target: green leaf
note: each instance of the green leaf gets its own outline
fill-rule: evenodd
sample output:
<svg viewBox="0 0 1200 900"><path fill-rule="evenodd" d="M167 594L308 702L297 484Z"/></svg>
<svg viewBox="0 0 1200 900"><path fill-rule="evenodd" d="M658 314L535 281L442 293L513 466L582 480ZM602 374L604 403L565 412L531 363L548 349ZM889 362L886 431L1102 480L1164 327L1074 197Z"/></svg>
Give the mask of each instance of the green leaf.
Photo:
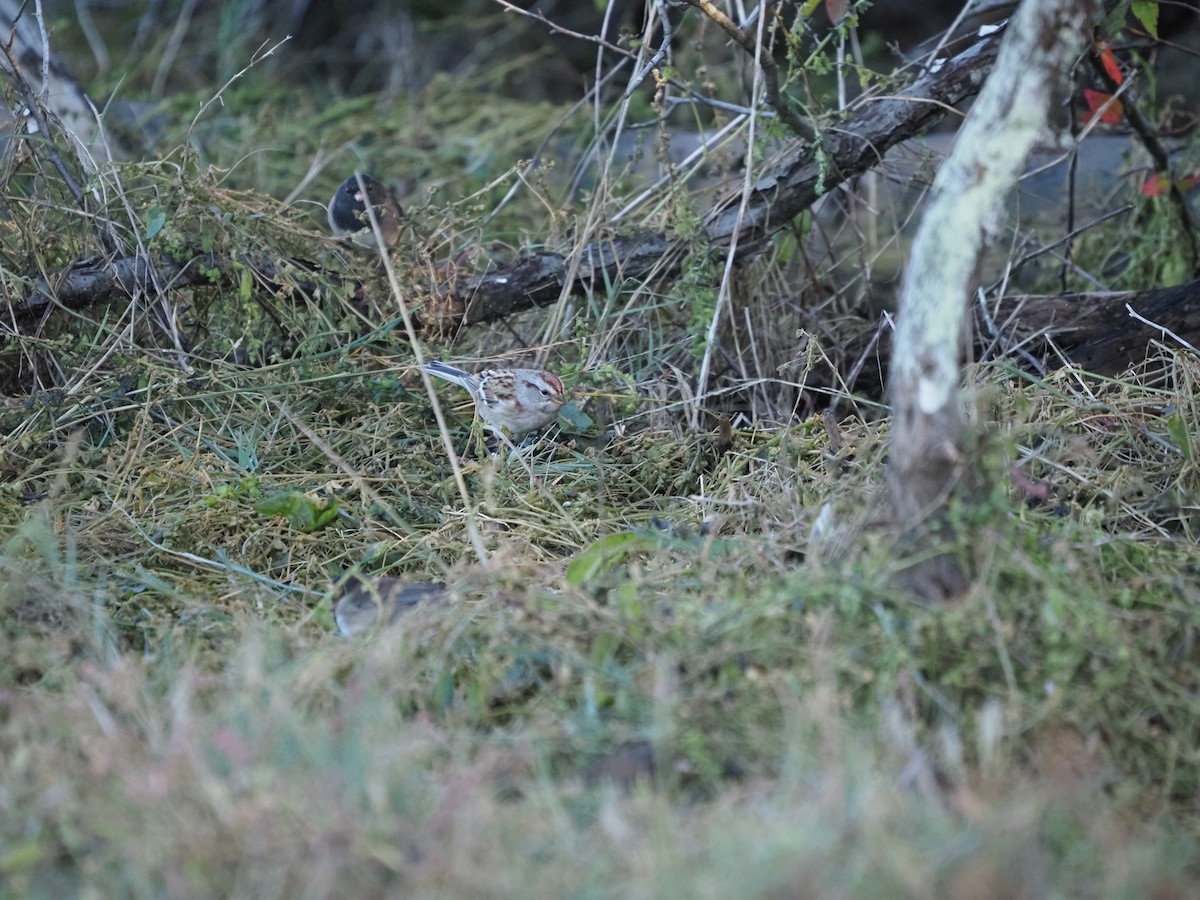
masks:
<svg viewBox="0 0 1200 900"><path fill-rule="evenodd" d="M1131 7L1132 12L1150 36L1156 40L1158 39L1158 18L1159 10L1157 0L1133 0Z"/></svg>
<svg viewBox="0 0 1200 900"><path fill-rule="evenodd" d="M1184 459L1190 462L1194 461L1195 451L1191 438L1190 432L1182 417L1177 414L1171 416L1167 421L1166 426L1169 435L1181 451Z"/></svg>
<svg viewBox="0 0 1200 900"><path fill-rule="evenodd" d="M660 551L666 550L685 553L694 553L699 550L707 550L708 558L715 558L736 552L744 545L738 538L724 539L713 539L697 534L680 536L654 527L615 533L602 537L577 554L567 566L566 577L570 585L579 586L620 564L632 553Z"/></svg>
<svg viewBox="0 0 1200 900"><path fill-rule="evenodd" d="M266 498L256 503L253 510L261 515L282 516L287 518L292 528L305 533L310 533L320 530L332 522L337 517L338 505L335 498L325 501L318 501L302 493L292 492Z"/></svg>
<svg viewBox="0 0 1200 900"><path fill-rule="evenodd" d="M568 402L560 408L558 415L558 421L563 431L573 434L580 434L591 430L595 424L592 419L572 402Z"/></svg>
<svg viewBox="0 0 1200 900"><path fill-rule="evenodd" d="M45 849L39 841L34 838L10 844L0 856L0 873L11 874L23 872L34 869L45 856Z"/></svg>
<svg viewBox="0 0 1200 900"><path fill-rule="evenodd" d="M144 236L144 241L150 241L162 230L165 225L166 219L166 213L158 203L151 203L147 210L146 230Z"/></svg>
<svg viewBox="0 0 1200 900"><path fill-rule="evenodd" d="M597 540L578 554L567 566L566 579L568 584L578 587L623 561L630 551L638 549L648 543L653 547L653 542L648 542L637 532L627 531L607 535Z"/></svg>

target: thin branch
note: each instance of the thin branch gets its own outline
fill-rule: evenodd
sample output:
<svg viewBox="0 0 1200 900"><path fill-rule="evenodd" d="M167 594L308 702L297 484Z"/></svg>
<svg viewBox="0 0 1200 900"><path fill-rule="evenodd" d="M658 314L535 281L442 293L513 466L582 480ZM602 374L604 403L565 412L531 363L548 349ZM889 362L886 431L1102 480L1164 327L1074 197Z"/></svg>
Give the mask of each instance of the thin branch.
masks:
<svg viewBox="0 0 1200 900"><path fill-rule="evenodd" d="M38 25L42 48L41 57L41 67L42 87L39 100L43 106L47 104L49 97L50 73L50 52L48 32L47 32L41 0L35 0L35 17Z"/></svg>
<svg viewBox="0 0 1200 900"><path fill-rule="evenodd" d="M44 138L46 147L52 163L74 198L76 204L81 211L86 211L83 191L64 161L58 148L53 141L53 133L43 105L23 75L12 49L12 43L15 38L15 30L2 48L4 55L8 62L12 79L23 102Z"/></svg>
<svg viewBox="0 0 1200 900"><path fill-rule="evenodd" d="M1125 309L1130 317L1152 328L1156 329L1165 337L1169 337L1177 343L1190 351L1194 354L1200 354L1195 345L1186 340L1171 330L1141 315L1135 311L1131 305L1127 303Z"/></svg>
<svg viewBox="0 0 1200 900"><path fill-rule="evenodd" d="M713 314L710 321L705 348L697 381L697 407L707 398L713 348L719 343L716 339L717 331L730 295L734 262L736 258L738 237L743 219L750 202L754 181L754 162L753 155L758 117L751 113L746 141L746 164L738 213ZM759 64L756 68L756 83L760 74L766 79L766 66L763 61L769 58L763 40L764 16L757 22L758 34L753 42L755 59ZM700 422L693 420L692 427L697 428Z"/></svg>
<svg viewBox="0 0 1200 900"><path fill-rule="evenodd" d="M671 25L666 7L665 0L657 0L656 5L659 19L662 25L662 40L658 51L654 54L641 71L635 74L623 95L623 99L629 99L651 71L658 69L670 50L672 35Z"/></svg>
<svg viewBox="0 0 1200 900"><path fill-rule="evenodd" d="M264 51L265 42L255 53L248 64L229 78L213 96L201 106L189 126L189 142L191 135L191 131L207 109L217 102L223 102L222 97L225 91L237 80L244 76L247 72L261 61L270 57L281 47L291 39L291 35L288 35Z"/></svg>
<svg viewBox="0 0 1200 900"><path fill-rule="evenodd" d="M187 34L193 13L199 4L199 0L185 0L162 55L151 86L151 97L157 100L161 97L166 80Z"/></svg>
<svg viewBox="0 0 1200 900"><path fill-rule="evenodd" d="M612 43L601 36L584 34L564 27L555 23L538 10L524 10L505 0L492 0L508 12L512 12L535 21L545 26L551 33L563 35L596 44L599 48L621 55L626 60L637 63L639 54ZM674 104L689 102L742 114L750 112L748 108L709 97L691 86L676 79L665 79L667 84L686 95L690 99L678 98L667 98L669 103ZM760 116L775 116L774 111L763 111ZM668 0L668 2L687 3L689 0Z"/></svg>
<svg viewBox="0 0 1200 900"><path fill-rule="evenodd" d="M734 257L743 258L759 251L767 237L790 225L795 216L842 181L878 165L889 148L932 126L943 117L945 109L976 93L995 59L1000 36L991 34L896 96L864 106L857 118L821 135L819 155L813 145L795 141L782 151L775 162L758 173L747 206L743 206L744 185L716 203L705 217L708 242L715 251L735 246ZM685 254L695 248L687 241L663 234L617 235L583 247L575 269L563 255L543 252L528 255L480 275L459 278L438 290L419 313L422 327L448 329L501 319L520 310L553 303L566 293L578 293L630 279L645 281L674 277ZM198 268L221 273L222 284L237 285L246 266L267 290L277 286L277 266L265 258L219 259L207 253L173 259L136 254L106 262L84 258L48 277L31 276L23 297L10 291L10 309L17 320L27 322L59 304L73 309L120 299L152 277L175 288L210 283ZM289 263L293 272L315 272L317 268L297 259ZM316 289L316 279L305 284L302 273L294 289L307 294Z"/></svg>
<svg viewBox="0 0 1200 900"><path fill-rule="evenodd" d="M594 43L617 54L631 58L636 58L637 54L616 45L598 36L585 34L568 29L555 23L538 10L525 10L505 0L492 0L506 10L534 20L546 26L551 33L558 34Z"/></svg>
<svg viewBox="0 0 1200 900"><path fill-rule="evenodd" d="M701 11L720 27L757 62L763 72L766 101L777 116L796 136L808 142L817 141L817 131L813 124L796 112L781 93L779 67L769 52L758 53L755 36L738 26L710 0L685 0L688 4Z"/></svg>

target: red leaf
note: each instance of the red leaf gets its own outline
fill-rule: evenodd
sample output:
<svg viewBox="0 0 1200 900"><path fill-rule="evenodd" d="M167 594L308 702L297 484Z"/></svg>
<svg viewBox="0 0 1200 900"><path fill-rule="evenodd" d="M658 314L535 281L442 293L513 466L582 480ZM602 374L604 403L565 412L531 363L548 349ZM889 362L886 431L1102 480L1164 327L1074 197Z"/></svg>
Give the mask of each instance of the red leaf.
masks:
<svg viewBox="0 0 1200 900"><path fill-rule="evenodd" d="M1114 84L1121 85L1124 80L1123 74L1112 50L1104 41L1098 41L1096 46L1099 53L1102 66Z"/></svg>
<svg viewBox="0 0 1200 900"><path fill-rule="evenodd" d="M1155 174L1148 177L1140 189L1143 196L1150 197L1162 196L1170 189L1171 183L1165 175ZM1175 183L1175 187L1185 192L1190 190L1200 183L1200 175L1192 175L1178 179Z"/></svg>
<svg viewBox="0 0 1200 900"><path fill-rule="evenodd" d="M1084 89L1084 96L1092 115L1088 119L1089 123L1103 106L1110 101L1112 95L1090 89ZM1115 124L1120 121L1124 108L1119 100L1111 103L1100 116L1101 121L1108 124Z"/></svg>
<svg viewBox="0 0 1200 900"><path fill-rule="evenodd" d="M1159 174L1154 174L1147 178L1141 188L1141 195L1148 197L1153 197L1160 196L1166 193L1170 187L1170 183L1166 176Z"/></svg>

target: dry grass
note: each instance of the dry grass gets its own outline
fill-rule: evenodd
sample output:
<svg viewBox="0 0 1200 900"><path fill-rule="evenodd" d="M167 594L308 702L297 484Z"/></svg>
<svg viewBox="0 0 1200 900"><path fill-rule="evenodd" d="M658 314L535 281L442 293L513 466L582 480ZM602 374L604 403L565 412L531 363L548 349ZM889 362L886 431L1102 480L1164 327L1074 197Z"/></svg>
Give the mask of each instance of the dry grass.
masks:
<svg viewBox="0 0 1200 900"><path fill-rule="evenodd" d="M197 289L154 304L55 315L51 329L4 339L6 401L0 417L0 876L6 895L263 896L1186 896L1195 882L1200 767L1200 573L1194 563L1198 502L1196 358L1164 351L1153 368L1105 382L1068 369L1034 381L1001 362L971 372L978 448L988 490L946 541L976 567L976 590L955 609L916 608L893 593L888 576L898 562L875 512L888 423L867 399L813 392L809 372L846 365L803 256L797 247L742 270L715 354L714 394L698 402L692 390L716 273L702 259L673 286L628 285L426 349L468 359L539 353L564 374L595 432L544 436L519 461L465 456L463 497L381 277L364 306L333 276L316 292L279 298L269 312L244 294ZM374 264L319 236L307 212L234 189L187 159L122 171L108 208L131 244L155 201L166 211L162 240L312 258L351 281ZM451 600L356 641L332 631L332 586L349 570L450 584ZM494 187L466 181L457 195L411 205L419 227L445 240L402 261L417 297L435 261L483 237L482 211L513 179ZM84 252L96 238L86 227L45 228L56 214L33 179L9 260L24 271ZM529 233L574 234L521 191L509 213ZM469 450L469 411L444 387L452 445ZM183 328L196 351L182 371L170 328ZM323 198L343 176L327 172L309 192ZM467 522L478 526L487 564L473 551ZM250 366L221 359L237 343Z"/></svg>

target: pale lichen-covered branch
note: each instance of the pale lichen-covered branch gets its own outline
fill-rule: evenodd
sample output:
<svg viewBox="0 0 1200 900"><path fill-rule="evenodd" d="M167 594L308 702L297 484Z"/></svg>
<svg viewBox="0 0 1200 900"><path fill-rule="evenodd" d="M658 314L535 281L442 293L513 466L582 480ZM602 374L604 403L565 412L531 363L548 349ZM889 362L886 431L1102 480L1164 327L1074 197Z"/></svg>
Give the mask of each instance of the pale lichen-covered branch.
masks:
<svg viewBox="0 0 1200 900"><path fill-rule="evenodd" d="M900 311L891 372L893 407L890 483L893 508L900 525L919 538L928 522L936 521L944 503L971 470L962 450L963 419L959 367L967 309L981 255L989 240L999 206L1020 175L1025 160L1043 130L1049 106L1079 52L1094 9L1092 0L1025 0L1010 25L995 66L961 130L953 150L935 180L932 200L919 228L901 286ZM906 580L915 592L932 600L960 594L968 580L956 561L928 552Z"/></svg>

